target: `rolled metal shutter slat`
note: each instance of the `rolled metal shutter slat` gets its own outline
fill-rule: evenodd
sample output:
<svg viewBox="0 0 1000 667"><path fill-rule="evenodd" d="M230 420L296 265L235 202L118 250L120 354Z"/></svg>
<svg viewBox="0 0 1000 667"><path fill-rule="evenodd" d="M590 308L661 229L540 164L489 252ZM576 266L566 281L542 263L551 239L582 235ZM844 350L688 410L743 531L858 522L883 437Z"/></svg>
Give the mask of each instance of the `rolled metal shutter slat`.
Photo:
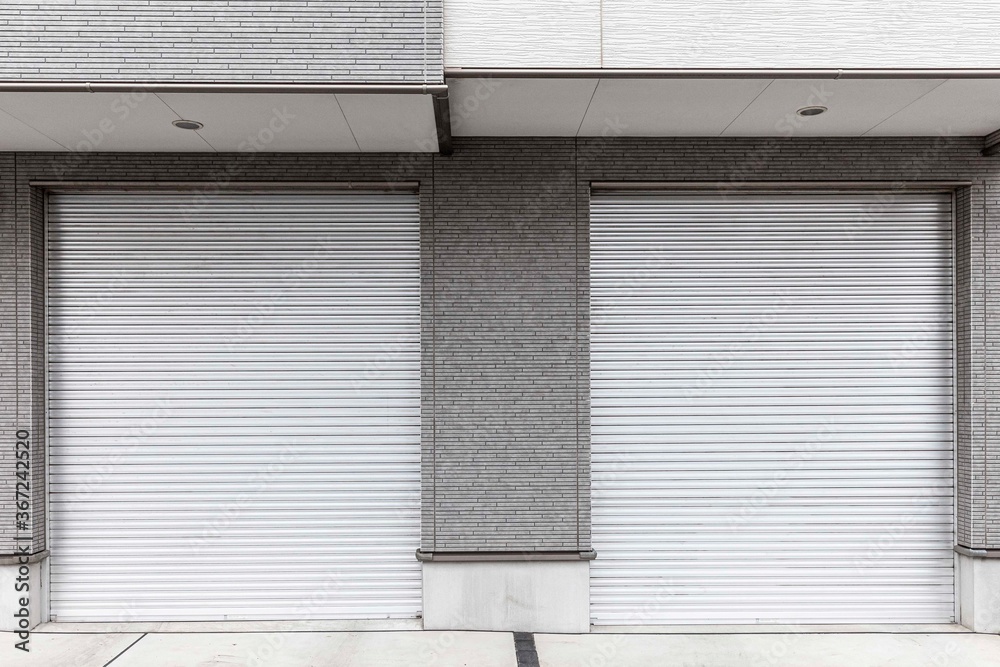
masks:
<svg viewBox="0 0 1000 667"><path fill-rule="evenodd" d="M420 505L420 288L418 199L414 193L223 193L193 203L191 193L66 193L50 193L48 207L49 436L51 453L52 613L64 621L413 618L421 611L420 567L413 555L419 541Z"/></svg>
<svg viewBox="0 0 1000 667"><path fill-rule="evenodd" d="M599 625L733 623L933 623L954 621L952 231L950 194L687 194L594 192L591 202L591 358L593 542L599 556L591 565L592 621Z"/></svg>

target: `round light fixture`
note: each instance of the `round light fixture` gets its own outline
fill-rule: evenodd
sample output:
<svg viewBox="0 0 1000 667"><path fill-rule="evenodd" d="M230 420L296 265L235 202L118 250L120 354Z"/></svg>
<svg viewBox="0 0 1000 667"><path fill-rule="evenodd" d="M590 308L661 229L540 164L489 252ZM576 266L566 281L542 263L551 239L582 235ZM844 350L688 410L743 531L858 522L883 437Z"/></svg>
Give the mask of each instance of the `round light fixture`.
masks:
<svg viewBox="0 0 1000 667"><path fill-rule="evenodd" d="M821 114L827 111L827 107L821 106L809 106L798 109L796 113L801 116L805 117L816 116Z"/></svg>
<svg viewBox="0 0 1000 667"><path fill-rule="evenodd" d="M172 121L173 125L178 128L188 130L198 130L203 128L203 124L199 122L191 120L185 120L176 120Z"/></svg>

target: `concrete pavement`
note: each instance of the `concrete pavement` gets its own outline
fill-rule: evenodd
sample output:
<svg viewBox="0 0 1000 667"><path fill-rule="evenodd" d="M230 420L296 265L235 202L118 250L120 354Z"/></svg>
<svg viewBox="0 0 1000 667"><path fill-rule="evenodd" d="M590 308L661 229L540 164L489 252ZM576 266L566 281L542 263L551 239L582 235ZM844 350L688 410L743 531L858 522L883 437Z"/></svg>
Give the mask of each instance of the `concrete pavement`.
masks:
<svg viewBox="0 0 1000 667"><path fill-rule="evenodd" d="M844 667L1000 667L1000 636L968 633L914 634L668 634L594 634L585 635L535 635L540 667Z"/></svg>
<svg viewBox="0 0 1000 667"><path fill-rule="evenodd" d="M407 631L387 632L306 632L161 633L84 634L75 632L67 634L33 633L31 637L31 654L14 649L15 634L0 632L0 666L12 667L174 667L517 667L512 633Z"/></svg>
<svg viewBox="0 0 1000 667"><path fill-rule="evenodd" d="M58 624L51 624L32 634L30 655L14 649L15 635L0 632L0 664L4 667L281 667L518 667L513 634L502 632L415 631L251 631L229 632L206 631L130 632L86 632L75 626L71 632L60 632ZM540 667L948 667L1000 667L1000 636L960 632L918 633L876 633L625 634L595 633L584 635L534 635Z"/></svg>

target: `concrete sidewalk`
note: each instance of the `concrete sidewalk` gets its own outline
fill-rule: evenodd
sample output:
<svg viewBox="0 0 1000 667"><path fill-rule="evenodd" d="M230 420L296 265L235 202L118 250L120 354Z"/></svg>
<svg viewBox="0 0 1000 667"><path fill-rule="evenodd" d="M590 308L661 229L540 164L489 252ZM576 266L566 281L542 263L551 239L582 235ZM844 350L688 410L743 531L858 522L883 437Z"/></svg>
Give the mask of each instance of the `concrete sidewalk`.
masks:
<svg viewBox="0 0 1000 667"><path fill-rule="evenodd" d="M16 635L0 632L0 664L4 667L295 667L518 667L513 634L500 632L360 631L99 633L61 632L50 624L43 632L32 633L30 655L14 649ZM534 637L540 667L941 667L1000 667L1000 636L957 632L909 634L638 634L538 635ZM526 655L520 667L535 664Z"/></svg>
<svg viewBox="0 0 1000 667"><path fill-rule="evenodd" d="M947 667L1000 667L1000 636L965 633L918 634L656 634L595 634L586 635L535 635L540 667Z"/></svg>
<svg viewBox="0 0 1000 667"><path fill-rule="evenodd" d="M46 631L31 634L31 654L13 649L16 635L1 632L0 663L3 667L97 667L201 667L423 667L517 667L512 633L399 631L393 632L246 632L82 634L78 632L59 634Z"/></svg>

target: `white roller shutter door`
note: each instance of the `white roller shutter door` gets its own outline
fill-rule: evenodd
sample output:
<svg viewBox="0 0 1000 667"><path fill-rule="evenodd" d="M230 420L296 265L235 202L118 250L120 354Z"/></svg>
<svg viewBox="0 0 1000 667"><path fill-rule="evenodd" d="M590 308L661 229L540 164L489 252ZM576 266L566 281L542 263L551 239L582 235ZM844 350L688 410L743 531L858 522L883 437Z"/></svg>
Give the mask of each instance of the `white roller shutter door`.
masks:
<svg viewBox="0 0 1000 667"><path fill-rule="evenodd" d="M50 465L52 613L63 621L392 618L420 615L420 568L414 557L419 535L420 457L419 203L414 193L298 193L285 191L196 196L185 192L51 193L48 204L48 380Z"/></svg>
<svg viewBox="0 0 1000 667"><path fill-rule="evenodd" d="M594 193L591 206L593 541L599 557L592 565L592 617L595 624L786 623L934 623L954 620L953 533L953 407L952 214L949 194L735 194Z"/></svg>

